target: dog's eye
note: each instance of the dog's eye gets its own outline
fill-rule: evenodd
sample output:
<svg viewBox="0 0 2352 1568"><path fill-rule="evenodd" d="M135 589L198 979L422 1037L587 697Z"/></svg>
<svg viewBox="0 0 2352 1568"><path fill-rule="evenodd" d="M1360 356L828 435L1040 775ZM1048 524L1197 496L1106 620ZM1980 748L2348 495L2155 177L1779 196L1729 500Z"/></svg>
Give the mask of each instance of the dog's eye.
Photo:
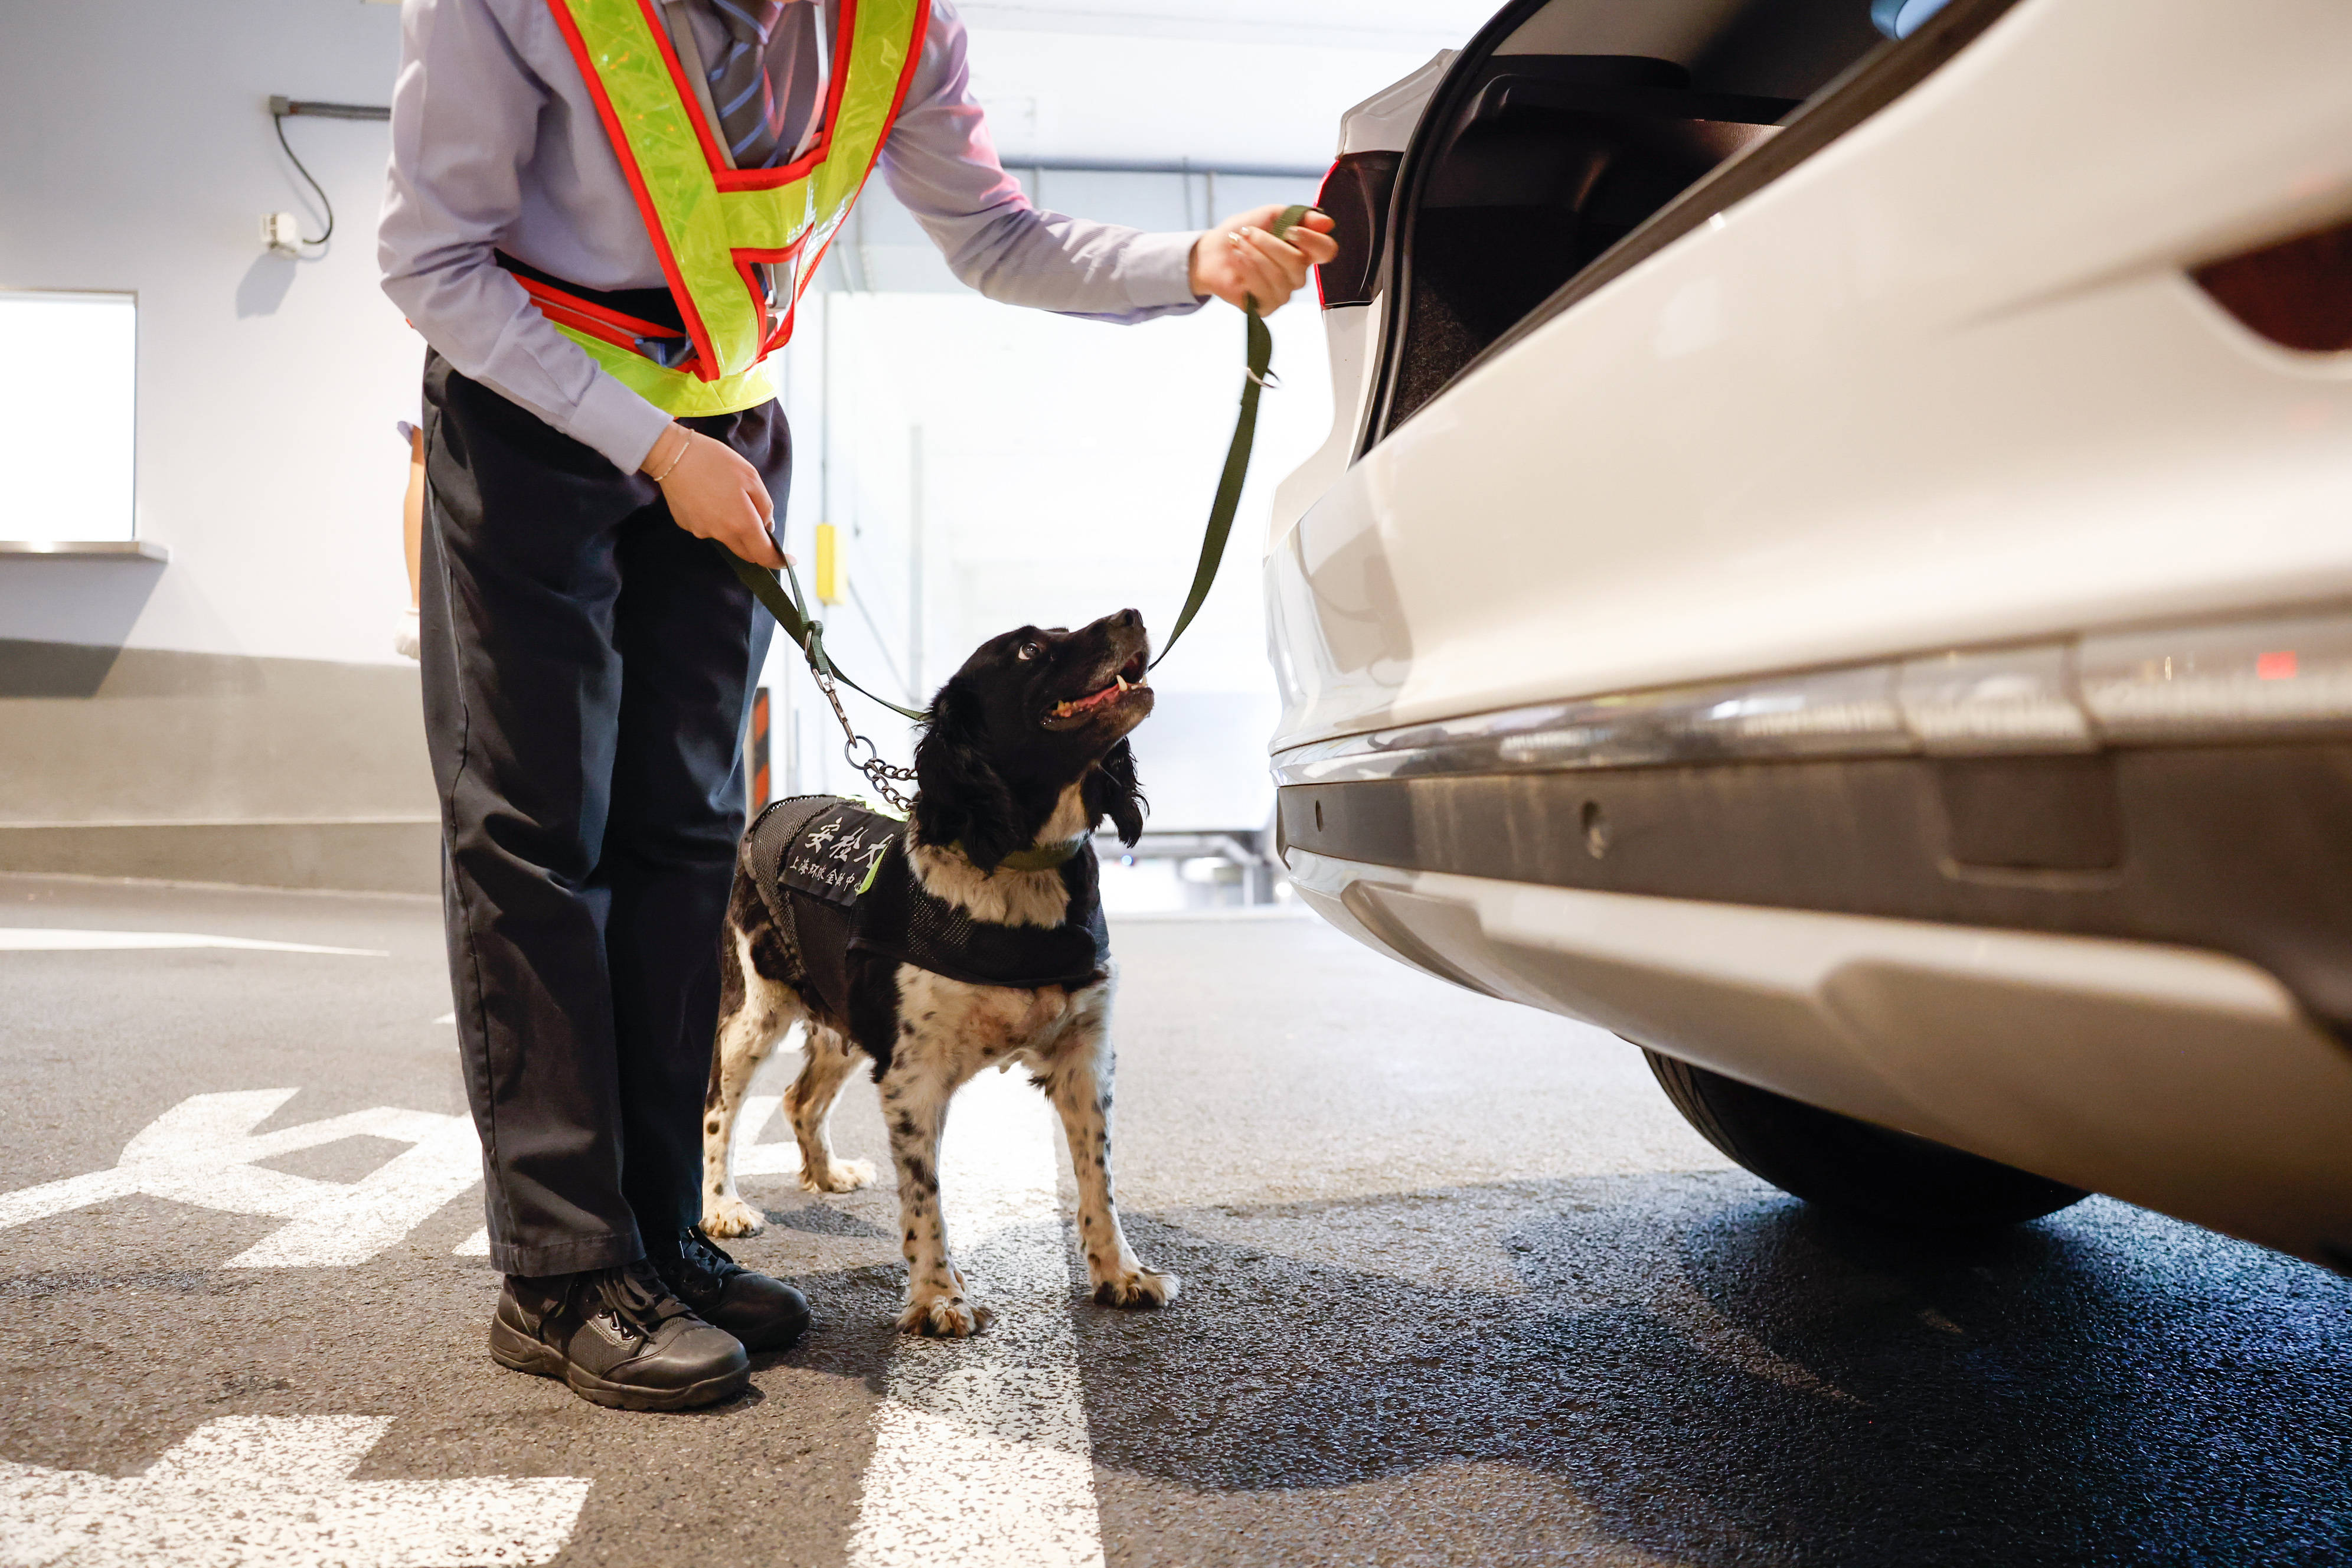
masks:
<svg viewBox="0 0 2352 1568"><path fill-rule="evenodd" d="M1033 660L1042 656L1042 646L1034 640L1022 642L1016 651L1016 657L1022 660Z"/></svg>

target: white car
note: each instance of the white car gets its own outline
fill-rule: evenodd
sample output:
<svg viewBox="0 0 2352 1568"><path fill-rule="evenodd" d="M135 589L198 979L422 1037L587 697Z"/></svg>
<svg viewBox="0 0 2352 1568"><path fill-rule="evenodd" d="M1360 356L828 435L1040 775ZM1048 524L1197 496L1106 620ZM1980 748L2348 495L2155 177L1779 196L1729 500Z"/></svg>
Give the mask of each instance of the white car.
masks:
<svg viewBox="0 0 2352 1568"><path fill-rule="evenodd" d="M1327 920L1397 959L1469 988L1594 1022L1641 1045L1682 1111L1734 1160L1803 1197L1928 1226L2015 1221L2101 1191L2352 1272L2352 4L2333 0L1517 0L1472 41L1351 112L1324 197L1345 243L1322 279L1339 417L1328 446L1284 485L1265 572L1284 713L1273 745L1281 853L1298 890Z"/></svg>

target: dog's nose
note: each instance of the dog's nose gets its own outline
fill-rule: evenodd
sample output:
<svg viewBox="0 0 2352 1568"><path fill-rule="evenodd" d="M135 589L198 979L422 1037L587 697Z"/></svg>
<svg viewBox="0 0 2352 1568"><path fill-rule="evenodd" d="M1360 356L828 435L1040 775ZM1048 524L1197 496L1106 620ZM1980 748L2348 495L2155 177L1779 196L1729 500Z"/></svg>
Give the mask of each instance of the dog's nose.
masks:
<svg viewBox="0 0 2352 1568"><path fill-rule="evenodd" d="M1141 617L1139 611L1131 607L1121 610L1114 618L1115 622L1123 626L1140 626Z"/></svg>

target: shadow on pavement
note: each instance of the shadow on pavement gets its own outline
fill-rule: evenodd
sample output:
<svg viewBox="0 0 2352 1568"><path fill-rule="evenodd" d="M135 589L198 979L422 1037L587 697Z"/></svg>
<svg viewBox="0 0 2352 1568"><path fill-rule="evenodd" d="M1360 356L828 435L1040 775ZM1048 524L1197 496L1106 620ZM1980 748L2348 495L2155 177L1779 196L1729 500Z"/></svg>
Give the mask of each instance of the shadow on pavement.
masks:
<svg viewBox="0 0 2352 1568"><path fill-rule="evenodd" d="M2031 1226L1958 1241L1887 1236L1824 1216L1737 1174L1601 1178L1363 1200L1325 1206L1129 1220L1139 1252L1187 1277L1185 1302L1161 1315L1076 1309L1097 1463L1105 1469L1107 1542L1121 1534L1122 1491L1134 1478L1129 1541L1151 1539L1146 1517L1189 1508L1204 1525L1225 1494L1250 1494L1249 1517L1278 1534L1276 1498L1433 1474L1522 1473L1567 1513L1594 1560L1717 1563L2341 1563L2352 1536L2352 1286L2300 1263L2101 1199ZM1435 1212L1444 1231L1423 1253L1501 1247L1522 1290L1442 1289L1236 1242L1236 1234L1376 1236L1386 1211L1426 1235ZM1443 1513L1496 1491L1447 1480L1423 1505L1316 1513L1313 1552L1234 1551L1238 1561L1413 1561L1397 1529L1443 1530Z"/></svg>

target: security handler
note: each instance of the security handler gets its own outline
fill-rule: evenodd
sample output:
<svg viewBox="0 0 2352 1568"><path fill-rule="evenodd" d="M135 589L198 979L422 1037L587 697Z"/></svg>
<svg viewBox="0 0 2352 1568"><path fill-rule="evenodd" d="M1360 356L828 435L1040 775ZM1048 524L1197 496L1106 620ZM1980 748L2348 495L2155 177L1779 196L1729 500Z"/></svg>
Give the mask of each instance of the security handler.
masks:
<svg viewBox="0 0 2352 1568"><path fill-rule="evenodd" d="M718 1002L715 952L745 805L740 741L770 629L709 539L764 567L783 565L772 532L791 470L789 431L760 362L789 338L793 304L876 165L966 283L993 299L1121 323L1197 309L1206 295L1275 309L1336 250L1320 216L1277 241L1269 205L1199 234L1149 234L1036 210L1000 166L968 84L965 31L947 0L406 0L380 255L387 293L425 339L427 506L421 640L428 745L444 809L446 922L465 1074L485 1153L492 1260L508 1276L489 1333L493 1356L608 1405L672 1410L731 1396L748 1382L745 1351L789 1345L809 1321L798 1291L740 1267L698 1232L700 1112Z"/></svg>

